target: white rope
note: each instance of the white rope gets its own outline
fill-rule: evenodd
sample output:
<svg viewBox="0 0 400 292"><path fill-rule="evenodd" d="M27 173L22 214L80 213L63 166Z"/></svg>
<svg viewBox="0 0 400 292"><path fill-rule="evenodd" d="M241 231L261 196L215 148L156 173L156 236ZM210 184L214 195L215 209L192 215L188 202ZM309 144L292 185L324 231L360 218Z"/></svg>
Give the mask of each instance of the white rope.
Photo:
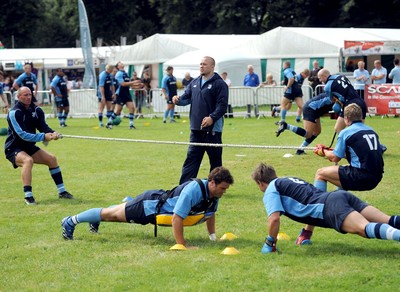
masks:
<svg viewBox="0 0 400 292"><path fill-rule="evenodd" d="M127 142L145 143L162 144L185 145L197 146L210 147L221 147L244 148L249 148L270 149L299 149L299 146L275 146L259 145L237 144L225 144L203 143L186 142L170 141L148 140L119 138L99 137L85 136L69 135L61 135L60 138L71 138L75 139L96 140L110 141ZM308 150L313 150L316 148L310 147L305 147L301 149Z"/></svg>

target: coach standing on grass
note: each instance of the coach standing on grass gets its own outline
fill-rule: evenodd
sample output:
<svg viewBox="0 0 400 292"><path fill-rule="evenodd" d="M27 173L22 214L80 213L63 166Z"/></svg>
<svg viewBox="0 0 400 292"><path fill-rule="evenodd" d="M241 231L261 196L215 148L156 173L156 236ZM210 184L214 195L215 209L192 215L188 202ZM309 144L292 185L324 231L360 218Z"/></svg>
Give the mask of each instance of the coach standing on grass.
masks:
<svg viewBox="0 0 400 292"><path fill-rule="evenodd" d="M215 60L211 57L207 56L202 58L200 65L200 76L193 80L186 89L183 95L173 97L173 103L177 105L183 106L191 104L190 115L190 125L191 129L190 140L191 143L201 143L222 144L222 133L224 121L224 115L227 109L229 92L228 87L223 79L218 74L214 72ZM191 145L188 148L187 156L182 168L182 172L180 180L180 184L198 176L197 175L205 152L207 152L210 163L210 171L215 168L222 165L222 147L195 146Z"/></svg>
<svg viewBox="0 0 400 292"><path fill-rule="evenodd" d="M21 173L26 204L31 205L36 203L32 193L32 172L33 164L43 164L48 166L51 175L57 187L59 198L72 199L73 197L70 193L65 190L61 171L55 156L36 146L36 142L56 140L59 138L59 134L51 129L46 123L43 110L39 107L31 103L32 101L32 91L27 87L20 87L17 92L18 101L9 113L7 117L8 125L8 134L5 144L5 151L6 157L12 164L15 168L22 167L22 173ZM35 133L37 129L40 133Z"/></svg>

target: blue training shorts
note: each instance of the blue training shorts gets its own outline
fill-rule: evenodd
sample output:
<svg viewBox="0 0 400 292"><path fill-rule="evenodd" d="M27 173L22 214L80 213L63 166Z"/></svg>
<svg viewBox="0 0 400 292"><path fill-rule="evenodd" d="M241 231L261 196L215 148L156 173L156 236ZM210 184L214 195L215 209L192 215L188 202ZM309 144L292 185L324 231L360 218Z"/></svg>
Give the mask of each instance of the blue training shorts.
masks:
<svg viewBox="0 0 400 292"><path fill-rule="evenodd" d="M325 202L324 213L324 217L327 225L341 233L347 233L343 231L342 232L341 227L345 219L351 212L356 211L360 213L362 210L368 206L368 204L362 201L357 197L349 192L343 190L339 190L331 193L327 198Z"/></svg>
<svg viewBox="0 0 400 292"><path fill-rule="evenodd" d="M162 195L166 193L164 190L148 190L139 195L132 200L127 202L125 206L125 211L126 219L128 223L133 223L145 225L148 224L155 224L155 214L146 215L144 210L143 201L148 200L158 200Z"/></svg>

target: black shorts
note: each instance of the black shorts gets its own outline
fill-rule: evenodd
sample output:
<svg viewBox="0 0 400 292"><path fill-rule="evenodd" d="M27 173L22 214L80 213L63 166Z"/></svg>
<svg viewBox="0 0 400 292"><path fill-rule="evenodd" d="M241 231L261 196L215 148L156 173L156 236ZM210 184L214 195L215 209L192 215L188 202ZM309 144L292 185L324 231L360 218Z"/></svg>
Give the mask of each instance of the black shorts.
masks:
<svg viewBox="0 0 400 292"><path fill-rule="evenodd" d="M35 154L36 152L40 150L40 148L35 145L27 145L24 149L20 148L7 148L5 151L6 157L12 164L14 168L18 168L18 166L16 164L16 157L18 153L23 151L27 153L27 154L31 156Z"/></svg>
<svg viewBox="0 0 400 292"><path fill-rule="evenodd" d="M130 94L126 95L118 95L116 100L116 104L118 104L122 106L129 102L132 102L132 98Z"/></svg>
<svg viewBox="0 0 400 292"><path fill-rule="evenodd" d="M284 95L284 97L292 101L296 100L295 99L295 98L302 97L303 95L301 88L298 86L292 86L291 88L291 92L289 93L285 92Z"/></svg>
<svg viewBox="0 0 400 292"><path fill-rule="evenodd" d="M360 98L353 98L353 99L346 101L345 105L343 106L345 107L350 104L353 103L359 105L362 111L362 119L365 119L367 111L367 109L366 104L364 100ZM339 112L339 117L344 117L344 110L343 110Z"/></svg>
<svg viewBox="0 0 400 292"><path fill-rule="evenodd" d="M364 202L354 195L349 192L341 190L339 190L331 193L327 198L325 202L324 213L324 217L327 225L341 233L347 233L343 231L342 232L341 227L345 219L351 212L356 211L360 213L362 210L368 206L368 204Z"/></svg>
<svg viewBox="0 0 400 292"><path fill-rule="evenodd" d="M315 121L332 110L332 104L326 105L316 110L313 109L309 107L309 102L312 100L308 100L310 101L307 101L303 108L303 120L304 120L315 123L317 122Z"/></svg>
<svg viewBox="0 0 400 292"><path fill-rule="evenodd" d="M164 190L148 190L134 198L133 200L127 202L125 207L125 211L126 219L128 223L133 223L145 225L148 224L155 224L155 214L151 214L146 216L144 209L143 202L145 200L159 200L160 196L166 193Z"/></svg>
<svg viewBox="0 0 400 292"><path fill-rule="evenodd" d="M69 99L67 98L62 98L56 97L55 101L56 105L57 108L64 107L69 107Z"/></svg>
<svg viewBox="0 0 400 292"><path fill-rule="evenodd" d="M112 96L107 97L107 95L105 98L106 102L110 102L113 101ZM98 101L100 104L102 97L101 96L99 98L98 96Z"/></svg>
<svg viewBox="0 0 400 292"><path fill-rule="evenodd" d="M382 174L373 174L365 170L348 165L344 166L339 166L339 178L343 189L348 190L353 190L360 191L371 190L375 188L381 180L383 175Z"/></svg>

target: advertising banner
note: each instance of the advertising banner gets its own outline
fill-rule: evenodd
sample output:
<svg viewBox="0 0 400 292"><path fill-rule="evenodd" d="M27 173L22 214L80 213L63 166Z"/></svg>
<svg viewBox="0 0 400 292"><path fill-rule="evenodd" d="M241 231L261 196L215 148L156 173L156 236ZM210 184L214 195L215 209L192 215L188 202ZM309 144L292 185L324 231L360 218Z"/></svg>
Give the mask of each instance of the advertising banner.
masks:
<svg viewBox="0 0 400 292"><path fill-rule="evenodd" d="M388 114L393 115L400 115L400 85L384 84L367 84L365 88L364 97L367 107L369 114L386 115Z"/></svg>

